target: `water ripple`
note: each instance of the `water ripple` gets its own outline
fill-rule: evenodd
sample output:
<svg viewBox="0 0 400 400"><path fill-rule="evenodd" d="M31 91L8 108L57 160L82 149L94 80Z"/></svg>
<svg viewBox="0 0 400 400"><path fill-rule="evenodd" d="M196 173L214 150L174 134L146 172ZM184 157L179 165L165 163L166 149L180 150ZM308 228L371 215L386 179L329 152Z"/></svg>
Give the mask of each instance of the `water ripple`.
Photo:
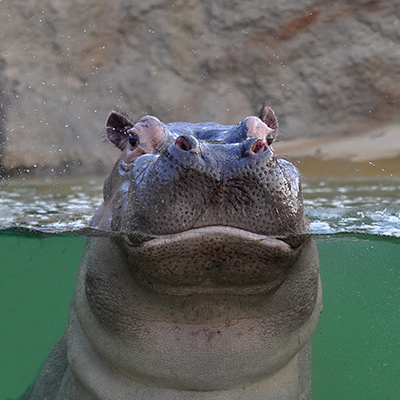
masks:
<svg viewBox="0 0 400 400"><path fill-rule="evenodd" d="M328 234L354 232L396 237L400 237L400 185L397 181L393 182L366 182L306 182L303 186L306 213L309 223L309 232L313 234ZM76 231L87 227L93 215L102 202L102 192L103 178L97 178L89 179L75 178L75 180L54 182L46 181L34 181L22 182L16 180L2 183L0 187L0 229L19 228L34 229L43 232L55 232Z"/></svg>

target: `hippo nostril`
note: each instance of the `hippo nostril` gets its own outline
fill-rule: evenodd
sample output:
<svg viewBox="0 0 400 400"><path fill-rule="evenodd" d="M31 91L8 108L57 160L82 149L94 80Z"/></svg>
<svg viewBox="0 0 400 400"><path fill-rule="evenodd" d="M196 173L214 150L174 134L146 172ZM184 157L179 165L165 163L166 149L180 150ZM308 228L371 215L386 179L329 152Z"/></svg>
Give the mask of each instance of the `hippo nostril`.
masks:
<svg viewBox="0 0 400 400"><path fill-rule="evenodd" d="M174 145L179 149L185 151L189 151L192 149L192 145L191 144L185 137L181 136L179 136L175 141Z"/></svg>
<svg viewBox="0 0 400 400"><path fill-rule="evenodd" d="M261 153L267 150L268 146L266 144L263 140L260 139L255 141L254 142L251 147L251 151L256 154L257 153Z"/></svg>
<svg viewBox="0 0 400 400"><path fill-rule="evenodd" d="M273 154L272 150L264 140L260 138L253 137L248 139L242 143L243 153L243 157L250 157L256 154L264 154L271 155Z"/></svg>

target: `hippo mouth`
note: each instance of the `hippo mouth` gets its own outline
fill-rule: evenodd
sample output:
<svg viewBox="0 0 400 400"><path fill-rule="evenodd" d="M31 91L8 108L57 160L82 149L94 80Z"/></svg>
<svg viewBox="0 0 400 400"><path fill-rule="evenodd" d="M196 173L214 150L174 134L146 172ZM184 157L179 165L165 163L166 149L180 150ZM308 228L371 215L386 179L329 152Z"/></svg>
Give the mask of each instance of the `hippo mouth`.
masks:
<svg viewBox="0 0 400 400"><path fill-rule="evenodd" d="M242 229L226 226L208 226L192 229L179 233L155 237L138 245L127 238L127 244L131 270L136 281L148 289L162 294L179 295L187 295L203 293L227 293L248 295L253 294L264 294L276 290L284 281L291 268L300 253L305 236L284 237L280 238L253 233Z"/></svg>

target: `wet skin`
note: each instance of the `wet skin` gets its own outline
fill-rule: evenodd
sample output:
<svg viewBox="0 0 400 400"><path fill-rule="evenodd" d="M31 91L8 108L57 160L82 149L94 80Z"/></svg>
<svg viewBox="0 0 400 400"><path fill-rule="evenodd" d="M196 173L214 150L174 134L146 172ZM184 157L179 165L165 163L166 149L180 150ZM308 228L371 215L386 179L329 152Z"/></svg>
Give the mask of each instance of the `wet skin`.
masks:
<svg viewBox="0 0 400 400"><path fill-rule="evenodd" d="M275 156L271 146L278 133L277 119L270 107L264 107L258 117L248 117L236 126L225 126L213 123L192 124L182 123L164 124L155 117L147 116L135 124L117 112L110 113L107 123L107 136L122 152L104 185L104 202L93 218L91 227L115 234L89 238L82 260L66 332L47 360L36 382L24 399L116 399L247 399L311 399L311 363L310 340L322 308L317 251L311 238L305 235L306 223L304 218L300 174L292 164Z"/></svg>

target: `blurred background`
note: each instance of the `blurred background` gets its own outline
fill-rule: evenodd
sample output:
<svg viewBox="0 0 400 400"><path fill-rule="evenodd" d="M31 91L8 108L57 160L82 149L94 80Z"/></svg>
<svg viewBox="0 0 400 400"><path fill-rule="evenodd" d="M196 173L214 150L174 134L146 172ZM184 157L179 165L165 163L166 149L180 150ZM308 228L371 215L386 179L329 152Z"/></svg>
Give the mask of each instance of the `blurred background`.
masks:
<svg viewBox="0 0 400 400"><path fill-rule="evenodd" d="M162 0L131 1L65 0L2 0L0 4L0 85L1 89L0 162L3 175L7 176L29 171L29 176L74 173L107 173L117 156L118 150L104 144L104 126L109 112L115 109L126 112L134 122L146 114L153 114L166 123L177 121L201 122L206 121L235 124L248 115L256 115L264 102L271 105L280 120L280 142L274 146L278 153L303 161L303 173L339 175L354 171L353 161L359 173L396 172L400 150L400 6L397 0L344 0L332 2L317 0L228 1ZM385 159L374 169L367 163ZM313 160L326 161L323 168ZM341 158L343 163L331 162Z"/></svg>

